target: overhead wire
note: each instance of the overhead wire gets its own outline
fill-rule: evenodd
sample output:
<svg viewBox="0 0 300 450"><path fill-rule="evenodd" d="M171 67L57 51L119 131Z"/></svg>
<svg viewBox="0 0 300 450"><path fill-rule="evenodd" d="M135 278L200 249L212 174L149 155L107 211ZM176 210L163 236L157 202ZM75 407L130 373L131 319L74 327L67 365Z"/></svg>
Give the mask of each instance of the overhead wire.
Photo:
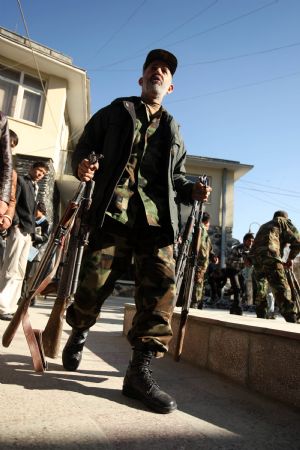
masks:
<svg viewBox="0 0 300 450"><path fill-rule="evenodd" d="M250 87L257 86L275 81L284 79L289 78L300 75L300 71L296 71L291 73L271 78L257 81L236 86L215 91L213 91L193 96L175 100L172 100L168 101L168 104L179 103L194 100L205 97L209 96L214 95L230 92L241 89Z"/></svg>
<svg viewBox="0 0 300 450"><path fill-rule="evenodd" d="M278 2L278 0L273 0L266 4L239 15L233 18L223 22L215 25L207 29L182 39L165 45L167 47L171 47L186 41L205 34L240 20L244 18L257 13L264 9L272 6ZM132 56L129 56L125 58L120 59L109 64L104 65L97 68L100 69L113 66L126 61L130 60L135 59L140 56L140 54L136 55Z"/></svg>
<svg viewBox="0 0 300 450"><path fill-rule="evenodd" d="M250 193L245 194L249 197L253 198L256 200L258 200L263 203L269 204L276 207L278 210L278 201L276 202L269 201L264 198L258 197ZM285 204L285 206L288 206L289 210L290 210L296 213L300 213L300 209L298 209L292 206ZM282 204L284 205L283 202Z"/></svg>
<svg viewBox="0 0 300 450"><path fill-rule="evenodd" d="M220 28L227 25L231 24L241 19L243 19L274 5L276 2L277 4L279 0L272 0L272 1L266 4L259 7L253 9L245 13L239 15L233 18L216 25L199 32L187 37L171 43L167 44L168 48L179 44L180 43L185 42L199 36L203 35Z"/></svg>
<svg viewBox="0 0 300 450"><path fill-rule="evenodd" d="M239 184L242 183L250 184L258 186L266 187L270 189L278 189L278 186L271 186L267 184L265 184L254 182L249 181L240 179L238 182ZM298 194L300 195L300 192L283 188L280 185L280 192L285 191L283 192L288 192Z"/></svg>
<svg viewBox="0 0 300 450"><path fill-rule="evenodd" d="M167 32L167 33L151 42L144 47L138 50L137 51L134 55L130 57L130 56L120 61L119 62L123 62L126 61L135 59L138 57L143 55L145 50L155 43L160 41L177 31L184 26L197 18L201 15L202 15L206 12L213 6L218 3L219 0L215 0L211 3L207 6L208 7L203 8L198 12L197 13L190 17L185 21L181 23ZM102 70L103 66L98 69L87 69L90 71L95 71ZM113 63L113 65L117 64L118 62L116 62L117 63Z"/></svg>
<svg viewBox="0 0 300 450"><path fill-rule="evenodd" d="M60 146L62 147L61 137L61 133L60 132L52 110L47 97L47 93L44 84L40 71L38 63L36 58L35 55L28 29L26 21L20 0L17 0L17 1L22 19L26 34L32 54L33 59L36 67L37 72L42 88L46 103L47 103L50 113L52 119L57 132L58 135L59 133L60 139Z"/></svg>
<svg viewBox="0 0 300 450"><path fill-rule="evenodd" d="M134 10L129 16L116 31L115 30L112 34L98 50L97 49L93 56L93 57L97 56L117 35L121 32L130 21L136 14L139 10L147 1L148 0L143 0Z"/></svg>
<svg viewBox="0 0 300 450"><path fill-rule="evenodd" d="M206 60L192 63L182 64L180 68L182 69L193 66L200 65L206 65L240 59L258 55L271 53L295 47L300 46L300 41L296 42L266 49L260 50L253 52L249 52L237 55L225 57L221 57L210 60ZM125 69L125 68L112 69L106 68L108 69L89 69L91 72L96 71L114 71L118 72L127 71L134 71L137 70L133 68L129 69L129 68Z"/></svg>
<svg viewBox="0 0 300 450"><path fill-rule="evenodd" d="M255 51L256 52L250 52L238 55L226 57L222 57L210 60L201 61L182 65L181 68L192 67L190 66L201 65L207 65L222 62L240 59L253 56L270 53L293 47L300 46L300 41L293 43L275 47L267 49Z"/></svg>
<svg viewBox="0 0 300 450"><path fill-rule="evenodd" d="M274 192L276 191L269 191L260 189L252 188L248 188L240 186L237 186L238 189L250 191L261 192L265 194L268 193L268 194L272 194L278 196L285 196L297 198L300 198L300 193L298 194L285 193L280 191Z"/></svg>
<svg viewBox="0 0 300 450"><path fill-rule="evenodd" d="M216 5L219 1L220 0L215 0L203 8L198 12L166 33L148 44L146 47L144 47L137 51L139 55L141 51L142 52L144 53L145 49L147 49L154 44L161 41L166 38L173 34L186 25L190 23L200 16L207 12L209 10Z"/></svg>

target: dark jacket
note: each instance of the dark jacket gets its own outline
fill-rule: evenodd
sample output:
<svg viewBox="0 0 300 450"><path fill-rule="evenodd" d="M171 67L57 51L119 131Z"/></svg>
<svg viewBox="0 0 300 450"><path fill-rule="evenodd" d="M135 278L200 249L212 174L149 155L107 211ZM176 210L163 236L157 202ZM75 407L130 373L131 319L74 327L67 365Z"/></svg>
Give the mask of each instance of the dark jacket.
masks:
<svg viewBox="0 0 300 450"><path fill-rule="evenodd" d="M17 185L16 206L15 214L13 220L13 225L18 225L20 229L23 233L27 233L31 234L34 233L35 227L35 216L36 206L35 193L31 178L29 175L22 176L18 175Z"/></svg>
<svg viewBox="0 0 300 450"><path fill-rule="evenodd" d="M7 119L5 115L0 111L0 199L8 204L10 200L11 189L12 179L12 172L13 168L12 163L12 158L10 146L9 129Z"/></svg>
<svg viewBox="0 0 300 450"><path fill-rule="evenodd" d="M90 223L101 226L103 222L105 212L112 198L115 187L122 174L130 156L133 142L136 117L134 105L142 100L138 97L130 97L116 100L96 113L87 124L73 154L72 164L74 175L77 176L77 170L79 163L93 151L104 155L104 159L100 160L100 168L94 175L95 187L90 214ZM165 147L168 157L168 167L167 172L170 221L175 237L178 231L178 201L188 205L192 203L191 195L193 183L186 179L184 166L186 155L184 144L179 132L179 128L173 117L166 112L166 120L160 122L160 126L164 127L163 131L166 143Z"/></svg>

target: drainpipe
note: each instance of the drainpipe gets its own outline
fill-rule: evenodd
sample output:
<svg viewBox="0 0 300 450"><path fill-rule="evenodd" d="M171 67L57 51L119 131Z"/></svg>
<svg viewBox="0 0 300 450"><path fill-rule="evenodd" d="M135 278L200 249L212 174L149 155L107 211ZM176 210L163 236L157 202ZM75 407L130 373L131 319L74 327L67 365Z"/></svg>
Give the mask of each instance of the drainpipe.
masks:
<svg viewBox="0 0 300 450"><path fill-rule="evenodd" d="M225 258L226 240L226 202L227 180L227 169L225 168L223 169L222 180L222 205L221 226L221 259L220 264L221 262L221 268L224 268L226 264Z"/></svg>

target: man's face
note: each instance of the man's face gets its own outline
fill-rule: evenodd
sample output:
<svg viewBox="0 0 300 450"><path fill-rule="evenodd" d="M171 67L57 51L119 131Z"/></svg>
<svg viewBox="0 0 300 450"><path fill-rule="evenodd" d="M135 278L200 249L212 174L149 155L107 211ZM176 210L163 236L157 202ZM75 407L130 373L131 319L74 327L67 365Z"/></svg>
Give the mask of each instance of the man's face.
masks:
<svg viewBox="0 0 300 450"><path fill-rule="evenodd" d="M148 65L144 72L142 78L138 81L142 87L142 96L153 96L153 94L162 98L167 94L173 92L172 75L166 63L162 61L157 60Z"/></svg>
<svg viewBox="0 0 300 450"><path fill-rule="evenodd" d="M248 238L250 239L246 239L244 242L244 244L247 248L251 248L253 244L254 240L253 238Z"/></svg>
<svg viewBox="0 0 300 450"><path fill-rule="evenodd" d="M32 180L35 181L39 181L45 176L47 172L45 168L41 167L34 167L36 168L31 168L29 174Z"/></svg>

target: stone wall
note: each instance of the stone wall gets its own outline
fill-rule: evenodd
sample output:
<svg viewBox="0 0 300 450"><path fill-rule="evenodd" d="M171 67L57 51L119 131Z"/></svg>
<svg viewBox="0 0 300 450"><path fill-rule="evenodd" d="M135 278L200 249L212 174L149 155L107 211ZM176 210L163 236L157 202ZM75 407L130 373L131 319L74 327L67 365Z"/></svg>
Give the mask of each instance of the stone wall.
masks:
<svg viewBox="0 0 300 450"><path fill-rule="evenodd" d="M277 323L249 316L234 316L220 312L192 309L189 314L186 329L181 358L196 366L218 374L261 394L280 401L296 408L300 408L300 324ZM170 344L169 353L174 356L180 319L180 309L176 307L172 320L172 327L174 336ZM126 337L131 326L132 320L136 310L134 304L125 304L123 332Z"/></svg>

